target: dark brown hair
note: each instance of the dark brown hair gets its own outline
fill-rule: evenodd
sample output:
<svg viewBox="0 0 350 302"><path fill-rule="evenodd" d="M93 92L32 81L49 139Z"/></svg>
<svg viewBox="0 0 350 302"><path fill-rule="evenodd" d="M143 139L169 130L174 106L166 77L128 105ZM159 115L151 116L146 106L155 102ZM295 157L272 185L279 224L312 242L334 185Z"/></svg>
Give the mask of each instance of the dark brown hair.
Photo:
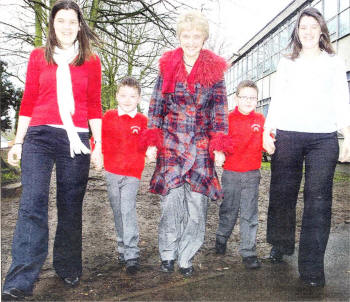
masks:
<svg viewBox="0 0 350 302"><path fill-rule="evenodd" d="M258 91L259 91L257 86L255 82L250 80L244 80L240 82L237 87L236 93L238 96L241 90L242 89L248 87L255 89L258 95Z"/></svg>
<svg viewBox="0 0 350 302"><path fill-rule="evenodd" d="M141 95L141 87L139 83L135 78L129 76L124 78L123 78L120 82L118 86L118 92L120 88L120 87L124 86L128 86L137 89L139 95Z"/></svg>
<svg viewBox="0 0 350 302"><path fill-rule="evenodd" d="M288 56L293 60L300 56L299 55L301 50L302 50L302 46L298 32L300 24L301 18L305 16L313 17L319 24L321 29L321 33L319 41L319 48L325 51L330 54L334 54L335 52L330 41L329 31L328 30L327 25L324 18L320 12L316 8L312 7L308 7L300 12L295 23L295 27L294 28L291 37L291 41L287 47L292 49L292 53Z"/></svg>
<svg viewBox="0 0 350 302"><path fill-rule="evenodd" d="M71 9L75 11L77 15L80 28L77 35L77 40L79 43L79 51L78 55L73 64L77 65L81 65L90 57L92 53L90 41L92 41L98 44L99 40L98 36L90 29L88 25L85 21L82 13L78 5L75 1L71 0L58 0L53 6L50 13L49 22L49 27L47 40L45 48L45 57L48 63L54 63L53 55L55 46L60 46L55 33L54 24L54 20L57 12L63 9L67 10Z"/></svg>

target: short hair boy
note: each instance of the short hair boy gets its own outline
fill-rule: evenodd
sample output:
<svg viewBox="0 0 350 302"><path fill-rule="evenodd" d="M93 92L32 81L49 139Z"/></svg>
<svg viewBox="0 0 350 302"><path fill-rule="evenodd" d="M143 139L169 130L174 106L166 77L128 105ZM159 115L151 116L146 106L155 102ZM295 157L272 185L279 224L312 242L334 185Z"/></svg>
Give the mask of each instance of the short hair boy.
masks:
<svg viewBox="0 0 350 302"><path fill-rule="evenodd" d="M239 83L236 93L235 98L237 105L234 111L229 114L229 133L226 138L229 142L226 146L232 146L231 150L225 150L226 156L222 178L222 184L224 195L223 201L221 204L219 214L219 225L216 234L216 254L225 254L227 241L231 234L237 219L239 211L240 213L240 245L239 252L242 257L245 267L249 269L258 268L261 266L256 253L256 235L258 223L258 193L260 178L260 171L262 155L262 138L264 122L264 115L255 112L258 96L258 86L252 81L246 80Z"/></svg>
<svg viewBox="0 0 350 302"><path fill-rule="evenodd" d="M126 77L120 83L116 94L116 98L118 105L117 110L110 110L106 112L102 120L102 151L104 158L104 162L109 200L113 211L117 236L117 247L119 255L118 259L120 264L126 264L126 271L130 274L135 274L139 269L139 250L138 246L139 236L136 208L136 197L138 190L142 172L144 168L145 160L146 146L157 145L160 141L152 135L152 130L147 129L147 117L142 114L137 112L137 106L141 100L141 89L138 81L131 77Z"/></svg>

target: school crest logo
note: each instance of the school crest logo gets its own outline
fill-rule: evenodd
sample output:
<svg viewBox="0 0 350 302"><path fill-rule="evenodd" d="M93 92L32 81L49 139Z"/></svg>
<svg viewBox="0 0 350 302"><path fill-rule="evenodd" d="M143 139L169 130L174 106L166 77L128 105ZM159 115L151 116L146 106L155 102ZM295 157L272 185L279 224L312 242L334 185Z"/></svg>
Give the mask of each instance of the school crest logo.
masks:
<svg viewBox="0 0 350 302"><path fill-rule="evenodd" d="M139 126L132 126L130 127L132 134L139 134L139 133L141 129Z"/></svg>
<svg viewBox="0 0 350 302"><path fill-rule="evenodd" d="M253 132L259 132L261 127L259 124L255 124L251 125L251 127L252 131L253 129Z"/></svg>

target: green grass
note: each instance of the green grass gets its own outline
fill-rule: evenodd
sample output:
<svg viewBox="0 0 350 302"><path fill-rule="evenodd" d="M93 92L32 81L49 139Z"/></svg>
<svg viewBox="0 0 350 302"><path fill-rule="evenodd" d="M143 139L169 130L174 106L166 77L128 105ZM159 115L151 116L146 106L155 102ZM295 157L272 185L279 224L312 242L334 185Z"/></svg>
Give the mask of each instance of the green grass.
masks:
<svg viewBox="0 0 350 302"><path fill-rule="evenodd" d="M270 162L262 162L261 167L262 170L270 170Z"/></svg>
<svg viewBox="0 0 350 302"><path fill-rule="evenodd" d="M5 169L2 170L1 178L1 182L4 184L11 183L15 182L20 181L20 175L13 172L13 171Z"/></svg>
<svg viewBox="0 0 350 302"><path fill-rule="evenodd" d="M334 177L334 181L335 183L342 182L350 182L350 175L344 174L346 173L336 172Z"/></svg>

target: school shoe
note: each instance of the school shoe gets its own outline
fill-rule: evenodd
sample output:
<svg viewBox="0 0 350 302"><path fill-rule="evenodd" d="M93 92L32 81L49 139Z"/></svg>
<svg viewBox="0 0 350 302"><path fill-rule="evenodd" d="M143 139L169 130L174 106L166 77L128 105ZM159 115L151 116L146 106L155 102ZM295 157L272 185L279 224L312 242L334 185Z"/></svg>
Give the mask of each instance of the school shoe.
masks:
<svg viewBox="0 0 350 302"><path fill-rule="evenodd" d="M24 300L25 296L25 293L22 291L16 288L12 288L8 290L4 290L1 297L3 301L17 301Z"/></svg>
<svg viewBox="0 0 350 302"><path fill-rule="evenodd" d="M131 275L132 275L136 274L139 269L140 269L139 258L132 258L134 259L130 259L126 260L126 272Z"/></svg>
<svg viewBox="0 0 350 302"><path fill-rule="evenodd" d="M188 278L192 276L194 272L194 270L193 266L191 266L187 268L181 268L180 266L179 270L182 275L186 278Z"/></svg>
<svg viewBox="0 0 350 302"><path fill-rule="evenodd" d="M321 276L312 276L314 275L306 276L300 275L300 278L303 283L308 286L313 287L324 287L325 285L325 280L324 276L320 277Z"/></svg>
<svg viewBox="0 0 350 302"><path fill-rule="evenodd" d="M174 262L176 261L172 260L165 260L161 262L161 266L160 269L162 272L169 273L173 273L174 271Z"/></svg>
<svg viewBox="0 0 350 302"><path fill-rule="evenodd" d="M227 242L223 243L219 240L218 239L217 237L216 239L215 250L216 254L223 255L226 253L226 249L227 247L226 243Z"/></svg>
<svg viewBox="0 0 350 302"><path fill-rule="evenodd" d="M65 285L72 287L74 287L78 285L80 281L80 278L78 277L65 277L67 278L62 278L64 283L65 283Z"/></svg>
<svg viewBox="0 0 350 302"><path fill-rule="evenodd" d="M256 256L251 256L249 257L243 257L242 261L245 266L245 268L250 269L257 269L261 267L261 263L260 262Z"/></svg>
<svg viewBox="0 0 350 302"><path fill-rule="evenodd" d="M275 264L276 263L281 263L283 260L283 255L284 255L277 247L273 246L271 249L269 258L271 262Z"/></svg>
<svg viewBox="0 0 350 302"><path fill-rule="evenodd" d="M118 264L121 265L125 265L126 263L124 256L123 252L122 254L121 252L117 257Z"/></svg>

